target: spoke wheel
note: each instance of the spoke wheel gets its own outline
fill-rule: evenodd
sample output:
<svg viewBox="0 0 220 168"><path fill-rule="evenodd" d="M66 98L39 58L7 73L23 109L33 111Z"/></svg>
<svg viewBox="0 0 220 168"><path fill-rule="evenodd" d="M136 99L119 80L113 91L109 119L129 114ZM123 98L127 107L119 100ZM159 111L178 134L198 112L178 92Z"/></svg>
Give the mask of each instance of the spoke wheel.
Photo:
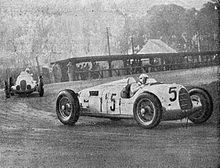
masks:
<svg viewBox="0 0 220 168"><path fill-rule="evenodd" d="M204 123L206 121L211 117L213 109L213 102L211 97L207 91L203 89L199 88L194 88L189 91L190 97L192 101L192 102L196 103L201 104L202 108L195 111L195 113L190 116L189 117L189 118L193 123L198 124Z"/></svg>
<svg viewBox="0 0 220 168"><path fill-rule="evenodd" d="M140 100L137 105L138 115L137 115L141 121L146 122L144 123L150 124L153 120L155 116L155 112L156 110L154 105L148 98L144 98Z"/></svg>
<svg viewBox="0 0 220 168"><path fill-rule="evenodd" d="M41 98L44 94L43 80L41 76L39 79L39 84L38 89L39 95Z"/></svg>
<svg viewBox="0 0 220 168"><path fill-rule="evenodd" d="M192 115L191 114L191 118L197 119L201 119L205 114L205 109L207 109L207 104L206 100L205 100L203 95L199 95L201 96L195 94L190 97L192 101L196 101L195 102L202 105L202 108L198 110Z"/></svg>
<svg viewBox="0 0 220 168"><path fill-rule="evenodd" d="M160 122L162 115L162 110L160 102L157 98L157 97L151 94L145 93L143 93L137 98L134 104L134 109L133 111L135 120L136 120L139 125L145 128L152 128L157 126Z"/></svg>
<svg viewBox="0 0 220 168"><path fill-rule="evenodd" d="M58 118L63 124L68 125L74 125L77 121L79 117L80 111L79 103L76 93L71 90L62 90L58 95L56 103L56 111Z"/></svg>
<svg viewBox="0 0 220 168"><path fill-rule="evenodd" d="M59 109L60 113L62 116L62 117L66 119L70 117L71 113L71 112L73 109L72 110L72 105L70 103L70 99L69 101L68 97L64 96L60 99L59 104Z"/></svg>

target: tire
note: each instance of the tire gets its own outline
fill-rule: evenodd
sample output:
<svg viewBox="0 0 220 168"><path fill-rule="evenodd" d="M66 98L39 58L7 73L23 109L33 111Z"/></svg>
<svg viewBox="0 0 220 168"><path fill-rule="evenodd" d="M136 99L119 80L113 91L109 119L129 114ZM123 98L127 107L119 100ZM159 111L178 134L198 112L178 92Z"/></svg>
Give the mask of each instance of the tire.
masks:
<svg viewBox="0 0 220 168"><path fill-rule="evenodd" d="M188 117L190 121L191 121L196 124L200 124L205 122L211 117L213 110L213 103L212 98L209 93L205 90L200 88L193 88L189 90L189 94L191 98L192 101L195 100L199 101L202 105L202 109L196 111L195 113Z"/></svg>
<svg viewBox="0 0 220 168"><path fill-rule="evenodd" d="M44 93L44 89L42 85L39 85L39 96L42 97L43 97Z"/></svg>
<svg viewBox="0 0 220 168"><path fill-rule="evenodd" d="M79 101L77 97L77 94L71 90L68 89L60 91L57 97L56 104L56 113L59 120L65 125L75 125L75 124L78 120L80 114L80 110Z"/></svg>
<svg viewBox="0 0 220 168"><path fill-rule="evenodd" d="M14 81L12 77L10 77L9 80L9 85L10 95L13 96L14 96L14 92L11 92L11 88L14 84Z"/></svg>
<svg viewBox="0 0 220 168"><path fill-rule="evenodd" d="M8 82L6 80L5 83L5 96L6 98L10 98L10 87Z"/></svg>
<svg viewBox="0 0 220 168"><path fill-rule="evenodd" d="M39 84L38 88L39 96L42 97L43 97L44 94L43 81L42 77L40 76L39 80Z"/></svg>
<svg viewBox="0 0 220 168"><path fill-rule="evenodd" d="M10 87L14 85L14 81L12 77L9 78L9 83Z"/></svg>
<svg viewBox="0 0 220 168"><path fill-rule="evenodd" d="M140 126L144 128L149 129L156 127L159 124L162 117L162 107L160 102L157 97L151 94L147 93L142 93L135 101L133 111L134 117L136 121ZM150 117L150 119L145 118L147 117L147 113Z"/></svg>

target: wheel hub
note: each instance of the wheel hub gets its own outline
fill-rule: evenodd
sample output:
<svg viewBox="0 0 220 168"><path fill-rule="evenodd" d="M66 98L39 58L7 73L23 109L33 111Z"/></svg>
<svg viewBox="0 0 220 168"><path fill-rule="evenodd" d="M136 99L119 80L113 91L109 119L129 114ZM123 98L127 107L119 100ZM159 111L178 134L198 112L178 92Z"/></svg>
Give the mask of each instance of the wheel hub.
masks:
<svg viewBox="0 0 220 168"><path fill-rule="evenodd" d="M141 115L143 115L145 113L145 109L143 108L142 107L140 113L141 111Z"/></svg>
<svg viewBox="0 0 220 168"><path fill-rule="evenodd" d="M71 107L69 103L66 104L67 108L70 108Z"/></svg>
<svg viewBox="0 0 220 168"><path fill-rule="evenodd" d="M71 107L69 103L67 103L61 106L61 110L65 110L70 108Z"/></svg>
<svg viewBox="0 0 220 168"><path fill-rule="evenodd" d="M61 107L61 110L65 110L65 106L63 104Z"/></svg>
<svg viewBox="0 0 220 168"><path fill-rule="evenodd" d="M144 116L148 113L152 112L151 111L151 108L148 106L144 106L146 107L142 107L140 111L141 115Z"/></svg>

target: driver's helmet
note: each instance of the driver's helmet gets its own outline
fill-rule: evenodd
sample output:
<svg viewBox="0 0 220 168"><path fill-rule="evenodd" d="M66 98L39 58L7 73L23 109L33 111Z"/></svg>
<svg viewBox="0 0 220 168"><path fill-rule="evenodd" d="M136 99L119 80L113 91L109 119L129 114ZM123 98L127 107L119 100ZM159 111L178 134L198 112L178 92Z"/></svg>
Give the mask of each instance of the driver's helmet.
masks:
<svg viewBox="0 0 220 168"><path fill-rule="evenodd" d="M27 69L26 67L25 72L30 73L30 69L28 67Z"/></svg>
<svg viewBox="0 0 220 168"><path fill-rule="evenodd" d="M139 82L142 84L146 84L147 83L147 79L150 77L146 74L141 74L139 77Z"/></svg>

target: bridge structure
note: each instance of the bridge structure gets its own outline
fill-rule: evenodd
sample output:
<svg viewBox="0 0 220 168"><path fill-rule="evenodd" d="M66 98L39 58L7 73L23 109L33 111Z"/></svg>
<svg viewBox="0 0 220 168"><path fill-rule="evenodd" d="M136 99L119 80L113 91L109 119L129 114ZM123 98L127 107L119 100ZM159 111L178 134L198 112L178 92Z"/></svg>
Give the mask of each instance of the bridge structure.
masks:
<svg viewBox="0 0 220 168"><path fill-rule="evenodd" d="M202 67L220 65L220 51L207 51L203 52L192 52L170 53L142 54L120 55L94 56L76 57L57 61L50 64L57 64L61 67L62 77L62 81L69 81L68 72L68 63L72 63L73 67L77 67L78 64L88 63L92 65L92 66L97 63L101 63L105 62L108 66L107 68L103 69L99 67L95 69L96 68L84 69L79 69L75 68L72 72L73 80L81 80L101 78L116 76L120 76L151 72L160 71L166 71L182 69L186 69ZM113 62L120 62L120 67L113 67Z"/></svg>

